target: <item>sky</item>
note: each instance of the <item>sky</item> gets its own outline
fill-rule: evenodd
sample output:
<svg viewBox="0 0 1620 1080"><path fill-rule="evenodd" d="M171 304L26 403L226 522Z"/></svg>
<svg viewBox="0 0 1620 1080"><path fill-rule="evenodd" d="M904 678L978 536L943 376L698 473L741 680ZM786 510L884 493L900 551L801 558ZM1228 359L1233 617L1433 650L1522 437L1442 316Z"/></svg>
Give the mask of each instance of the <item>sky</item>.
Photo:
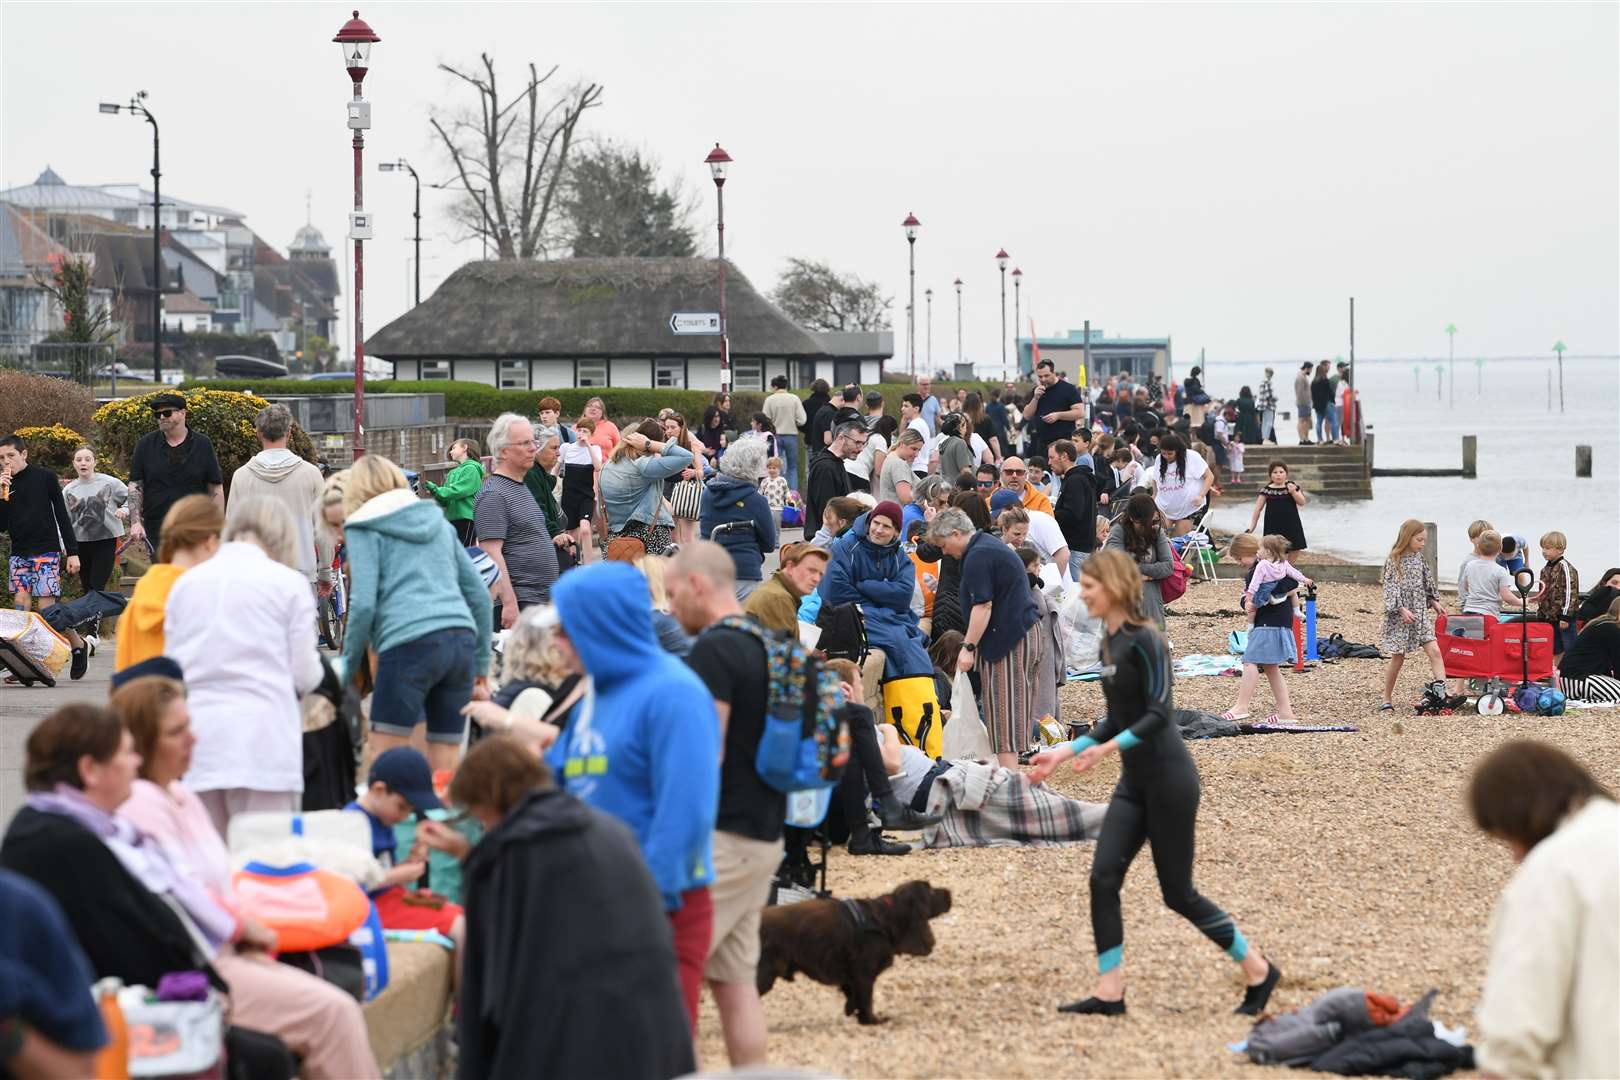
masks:
<svg viewBox="0 0 1620 1080"><path fill-rule="evenodd" d="M773 286L789 256L813 258L879 283L890 295L902 360L908 259L900 221L911 211L923 222L917 245L918 366L928 361L924 289L933 287L933 366L956 362L954 278L962 278L965 359L990 367L1001 363L998 247L1024 272L1022 332L1051 336L1090 321L1111 335L1172 337L1178 368L1201 348L1224 360L1287 359L1347 352L1347 298L1357 297L1357 356L1444 356L1451 323L1458 355L1543 355L1559 339L1575 354L1620 354L1620 4L1021 5L1017 4L375 4L360 10L380 36L365 85L375 124L366 139L365 202L379 224L366 249L366 327L374 332L408 307L412 183L375 165L404 155L429 182L452 175L427 123L430 111L467 102L437 63L473 63L488 50L512 86L530 61L606 87L587 134L638 146L701 200L700 222L712 253L713 189L701 159L718 140L736 160L726 187L726 253L761 292ZM0 185L28 184L48 164L71 183L149 182L150 128L95 109L144 88L163 129L163 191L240 210L265 239L283 250L306 215L341 249L352 199L352 156L344 117L350 86L331 38L351 11L342 4L9 4L0 7ZM423 298L480 248L448 222L449 193L423 190Z"/></svg>

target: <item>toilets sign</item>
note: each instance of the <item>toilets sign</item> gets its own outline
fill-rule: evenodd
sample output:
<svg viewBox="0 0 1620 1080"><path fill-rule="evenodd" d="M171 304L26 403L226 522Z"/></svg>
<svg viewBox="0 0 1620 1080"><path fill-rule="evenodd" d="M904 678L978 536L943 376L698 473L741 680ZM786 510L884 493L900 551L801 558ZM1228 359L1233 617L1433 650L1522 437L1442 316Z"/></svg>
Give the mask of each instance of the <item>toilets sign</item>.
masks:
<svg viewBox="0 0 1620 1080"><path fill-rule="evenodd" d="M669 318L669 327L675 335L717 335L721 334L719 313L715 312L676 312Z"/></svg>

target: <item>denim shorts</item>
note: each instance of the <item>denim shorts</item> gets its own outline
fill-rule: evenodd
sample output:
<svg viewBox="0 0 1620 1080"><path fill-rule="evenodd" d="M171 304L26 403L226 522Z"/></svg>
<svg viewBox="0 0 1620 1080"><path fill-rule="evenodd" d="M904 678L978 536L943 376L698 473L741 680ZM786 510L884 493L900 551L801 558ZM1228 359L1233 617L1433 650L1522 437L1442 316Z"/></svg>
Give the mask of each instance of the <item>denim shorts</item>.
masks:
<svg viewBox="0 0 1620 1080"><path fill-rule="evenodd" d="M470 701L474 679L475 632L461 627L437 631L379 654L370 715L371 728L387 735L410 736L416 724L426 721L428 742L460 743L466 720L459 711Z"/></svg>

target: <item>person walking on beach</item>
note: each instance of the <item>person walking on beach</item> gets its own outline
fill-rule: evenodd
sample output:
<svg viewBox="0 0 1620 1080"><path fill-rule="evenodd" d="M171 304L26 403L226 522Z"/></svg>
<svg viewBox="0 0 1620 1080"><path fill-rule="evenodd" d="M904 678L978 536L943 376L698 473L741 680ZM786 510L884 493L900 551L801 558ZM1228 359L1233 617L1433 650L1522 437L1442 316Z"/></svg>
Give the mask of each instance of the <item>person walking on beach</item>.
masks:
<svg viewBox="0 0 1620 1080"><path fill-rule="evenodd" d="M1291 480L1287 463L1274 459L1268 466L1268 484L1258 493L1247 533L1254 533L1264 514L1263 535L1281 535L1288 539L1290 556L1296 557L1306 550L1306 540L1298 510L1306 503L1306 495L1298 484Z"/></svg>
<svg viewBox="0 0 1620 1080"><path fill-rule="evenodd" d="M1225 720L1239 722L1249 719L1249 709L1261 675L1265 675L1275 701L1275 712L1266 718L1266 723L1297 722L1286 683L1282 676L1282 667L1296 663L1297 653L1292 631L1294 616L1293 593L1299 586L1293 578L1285 576L1276 582L1271 597L1284 596L1287 603L1260 603L1254 613L1243 655L1243 667L1237 698L1231 708L1221 715ZM1245 568L1244 584L1246 591L1254 577L1261 542L1250 532L1235 536L1227 552Z"/></svg>
<svg viewBox="0 0 1620 1080"><path fill-rule="evenodd" d="M1277 398L1273 385L1274 369L1268 366L1264 372L1265 377L1260 383L1256 400L1256 407L1259 412L1261 441L1276 444L1275 421Z"/></svg>
<svg viewBox="0 0 1620 1080"><path fill-rule="evenodd" d="M1296 401L1298 441L1300 445L1313 445L1310 438L1311 430L1312 396L1311 389L1311 362L1303 362L1294 382L1294 389Z"/></svg>
<svg viewBox="0 0 1620 1080"><path fill-rule="evenodd" d="M153 398L150 406L157 419L158 429L141 437L132 455L129 483L130 533L133 540L146 539L155 552L160 544L161 525L169 508L180 499L190 494L205 494L214 499L223 511L225 505L222 473L213 445L206 435L187 429L187 401L177 393L162 393Z"/></svg>
<svg viewBox="0 0 1620 1080"><path fill-rule="evenodd" d="M43 467L29 466L27 443L14 433L0 440L0 530L9 533L8 584L17 608L28 612L31 604L43 612L56 604L61 595L61 575L81 570L78 544L57 476ZM72 649L70 678L81 679L87 670L88 647L77 632L69 629L66 636Z"/></svg>
<svg viewBox="0 0 1620 1080"><path fill-rule="evenodd" d="M1383 569L1383 590L1384 606L1382 648L1390 657L1386 671L1380 712L1393 712L1392 694L1408 652L1422 651L1427 655L1435 682L1443 688L1445 677L1444 663L1428 613L1444 614L1439 602L1437 583L1421 553L1426 543L1425 525L1417 519L1407 519L1402 524Z"/></svg>
<svg viewBox="0 0 1620 1080"><path fill-rule="evenodd" d="M1228 914L1198 892L1191 878L1201 778L1172 717L1172 672L1165 638L1142 620L1139 605L1141 578L1128 556L1104 550L1082 566L1081 593L1090 615L1102 619L1107 632L1101 649L1107 673L1102 680L1108 715L1085 736L1036 756L1026 778L1041 784L1058 766L1072 759L1074 771L1085 772L1113 753L1121 755L1121 777L1110 801L1093 861L1090 882L1092 932L1098 955L1099 980L1091 997L1058 1007L1060 1012L1112 1016L1125 1015L1120 891L1130 866L1145 842L1150 845L1163 900L1242 966L1247 989L1235 1013L1256 1017L1263 1011L1282 974L1279 969L1250 944Z"/></svg>

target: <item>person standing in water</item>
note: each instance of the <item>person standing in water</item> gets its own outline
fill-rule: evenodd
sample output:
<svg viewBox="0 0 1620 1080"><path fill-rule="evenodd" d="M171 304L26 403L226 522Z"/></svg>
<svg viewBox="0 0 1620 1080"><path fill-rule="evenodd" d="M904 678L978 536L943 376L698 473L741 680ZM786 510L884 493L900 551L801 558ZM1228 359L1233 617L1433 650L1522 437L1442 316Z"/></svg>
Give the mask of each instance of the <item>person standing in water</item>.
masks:
<svg viewBox="0 0 1620 1080"><path fill-rule="evenodd" d="M1090 879L1092 929L1098 956L1099 979L1092 997L1058 1007L1060 1012L1117 1016L1125 1015L1120 890L1128 869L1145 842L1150 845L1164 901L1243 967L1247 988L1236 1014L1260 1015L1282 972L1250 945L1229 915L1197 891L1192 878L1196 817L1200 794L1199 774L1172 717L1171 668L1164 635L1145 623L1140 613L1141 576L1131 559L1122 552L1104 549L1081 566L1081 596L1090 614L1103 620L1107 633L1102 650L1107 716L1085 736L1035 756L1027 776L1032 783L1041 783L1061 764L1073 758L1075 771L1084 772L1112 753L1121 754L1122 775L1110 801L1095 854Z"/></svg>

